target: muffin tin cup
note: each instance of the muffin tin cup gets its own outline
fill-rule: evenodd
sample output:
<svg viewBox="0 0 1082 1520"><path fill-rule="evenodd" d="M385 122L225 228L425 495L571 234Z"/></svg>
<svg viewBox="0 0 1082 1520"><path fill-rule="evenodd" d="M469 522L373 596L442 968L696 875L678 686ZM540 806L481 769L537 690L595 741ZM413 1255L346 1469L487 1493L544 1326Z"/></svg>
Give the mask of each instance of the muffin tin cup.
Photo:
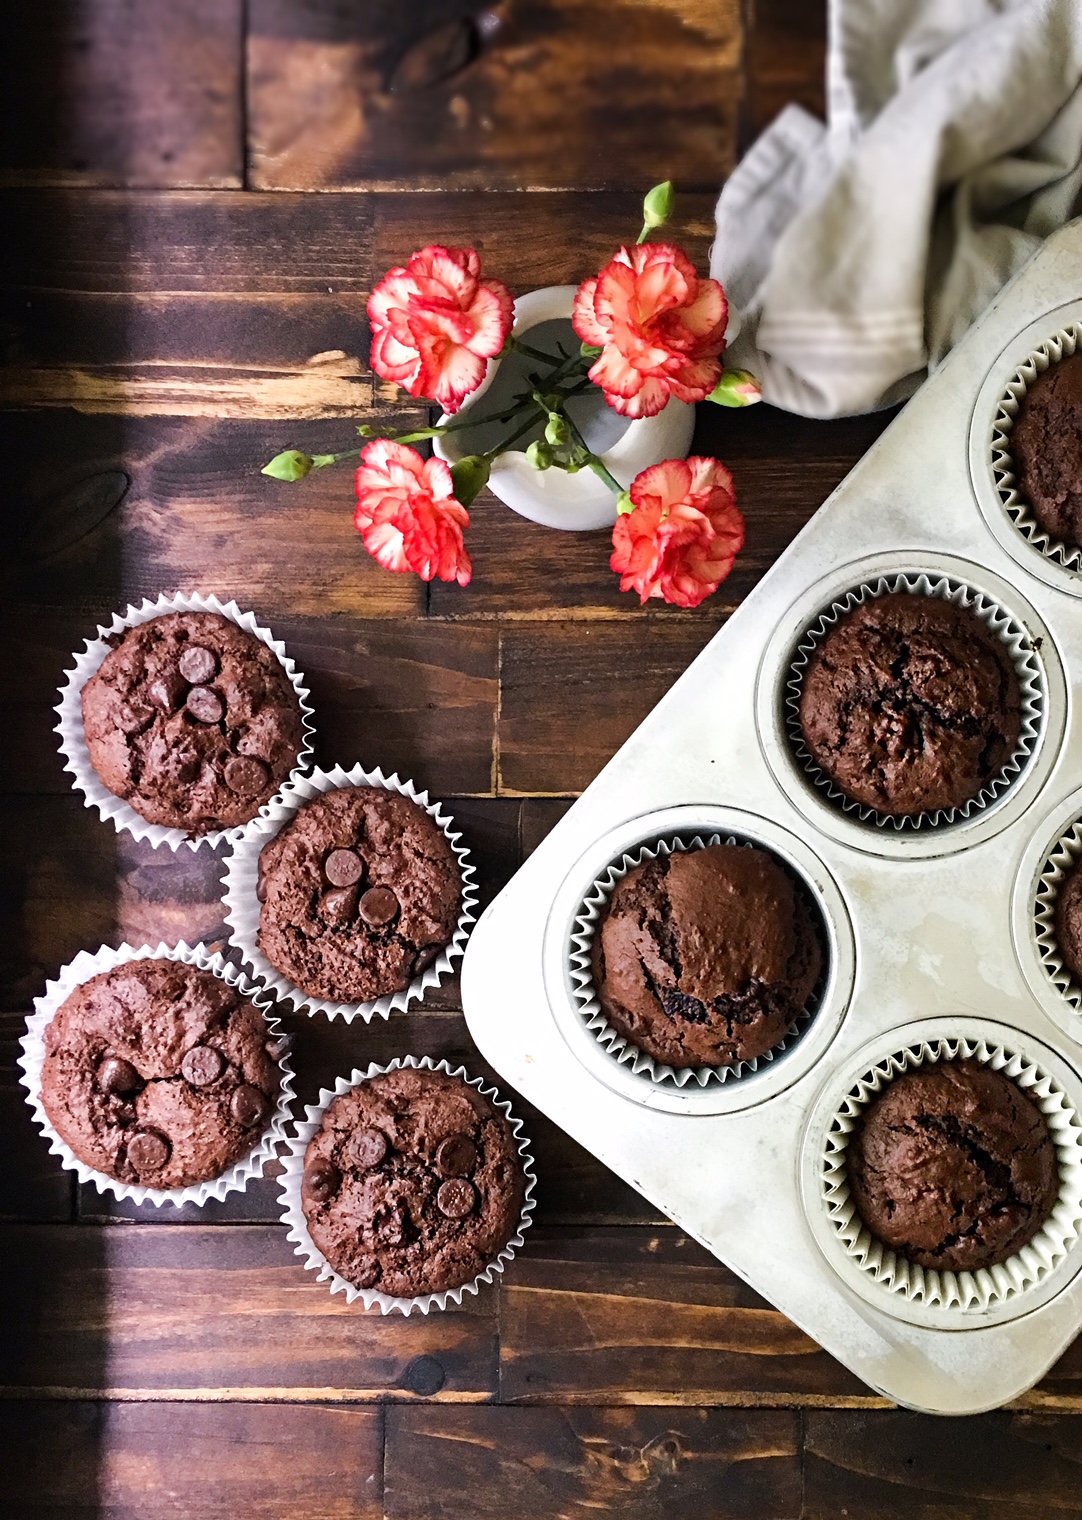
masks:
<svg viewBox="0 0 1082 1520"><path fill-rule="evenodd" d="M976 1034L932 1036L919 1034L865 1067L854 1079L831 1117L817 1165L818 1210L828 1225L819 1242L846 1267L857 1269L883 1308L904 1318L915 1310L921 1323L935 1323L937 1317L945 1328L1008 1306L1017 1314L1037 1305L1027 1301L1063 1262L1082 1231L1082 1119L1065 1087L1043 1066L1041 1057L1026 1054L1024 1036L1001 1042L1000 1036L1015 1033L992 1025L986 1037ZM1060 1183L1058 1198L1050 1215L1030 1242L1002 1263L972 1271L942 1271L919 1267L877 1239L863 1222L851 1196L847 1173L847 1145L866 1107L897 1077L928 1064L954 1059L972 1059L1001 1072L1023 1089L1044 1115L1057 1155Z"/></svg>
<svg viewBox="0 0 1082 1520"><path fill-rule="evenodd" d="M803 633L789 667L784 696L784 728L798 767L830 802L845 814L877 828L911 832L925 832L971 819L994 803L1017 781L1037 743L1047 704L1043 673L1024 626L990 596L948 575L902 572L862 582L831 603ZM893 592L938 597L974 613L1007 649L1019 681L1021 701L1020 735L1014 751L997 776L963 805L912 815L883 814L847 796L817 765L804 743L799 708L804 679L815 648L857 607Z"/></svg>
<svg viewBox="0 0 1082 1520"><path fill-rule="evenodd" d="M385 777L380 769L366 771L359 764L347 771L339 765L328 771L317 769L299 780L277 818L238 844L226 863L223 902L232 932L230 942L238 948L256 977L299 1011L352 1021L357 1017L368 1021L377 1016L385 1018L424 996L426 989L439 985L463 953L474 920L478 895L468 851L453 828L453 818L408 780L402 780L395 774ZM258 948L260 906L256 893L259 857L263 848L298 811L303 804L324 793L344 787L372 787L400 793L424 809L444 833L458 861L462 877L462 905L454 934L434 963L404 989L362 1003L341 1003L309 995L279 973Z"/></svg>
<svg viewBox="0 0 1082 1520"><path fill-rule="evenodd" d="M995 487L1007 516L1023 539L1050 562L1072 572L1082 571L1082 548L1053 538L1038 522L1029 503L1021 493L1011 447L1010 434L1028 389L1051 367L1082 349L1082 321L1070 321L1051 333L1021 360L1000 397L992 425L991 448L991 469Z"/></svg>
<svg viewBox="0 0 1082 1520"><path fill-rule="evenodd" d="M522 1245L535 1205L536 1178L532 1154L520 1121L495 1088L486 1086L481 1078L470 1077L462 1066L452 1068L447 1061L409 1055L383 1065L371 1064L365 1072L355 1068L349 1077L338 1077L333 1089L320 1089L318 1104L306 1107L306 1119L297 1122L284 1157L281 1190L284 1223L288 1226L288 1239L295 1243L295 1255L303 1257L305 1270L318 1270L318 1280L329 1284L330 1293L344 1292L348 1304L361 1300L365 1309L377 1308L383 1313L426 1313L461 1304L464 1294L477 1294L481 1283L492 1283L495 1273L502 1273ZM478 1090L509 1121L526 1184L518 1226L492 1262L477 1276L456 1288L414 1297L396 1297L356 1287L335 1271L311 1239L303 1209L301 1193L306 1148L320 1126L324 1112L332 1100L373 1077L404 1068L433 1071L460 1078Z"/></svg>
<svg viewBox="0 0 1082 1520"><path fill-rule="evenodd" d="M573 991L582 1022L612 1059L660 1086L683 1088L692 1083L704 1087L737 1081L765 1068L796 1044L818 1011L830 968L825 964L809 1001L790 1026L783 1039L762 1056L724 1066L674 1067L656 1061L617 1030L604 1015L593 979L592 954L594 936L615 886L635 867L660 856L722 844L753 846L753 841L714 832L708 835L668 836L639 847L634 853L627 852L595 879L574 922L571 937L570 969ZM819 918L818 906L808 903L814 921ZM824 935L819 934L824 956L828 953ZM788 866L782 865L791 879L794 875ZM767 846L756 846L773 855Z"/></svg>
<svg viewBox="0 0 1082 1520"><path fill-rule="evenodd" d="M103 820L111 821L118 832L124 831L155 846L164 844L175 851L183 844L192 849L244 838L253 830L282 816L289 796L311 757L314 731L308 687L282 643L257 622L252 612L242 612L234 600L224 604L212 595L191 594L169 597L162 593L154 602L146 598L138 608L130 604L125 614L116 614L108 627L99 626L97 639L87 640L84 652L75 654L75 666L65 674L56 711L60 720L54 730L60 737L60 750L75 788L84 794L86 806L96 808ZM92 765L84 730L81 702L82 689L112 651L111 639L166 613L207 612L219 614L260 639L274 652L297 696L302 718L302 745L294 767L280 789L249 823L202 834L148 822L126 801L107 789Z"/></svg>
<svg viewBox="0 0 1082 1520"><path fill-rule="evenodd" d="M1066 879L1082 858L1082 818L1061 834L1050 852L1038 879L1034 908L1035 941L1041 963L1057 993L1077 1013L1082 1013L1082 990L1076 977L1065 963L1059 948L1055 919L1059 894Z"/></svg>
<svg viewBox="0 0 1082 1520"><path fill-rule="evenodd" d="M266 1162L275 1159L290 1120L294 1072L287 1055L277 1058L282 1077L278 1100L271 1121L249 1154L215 1179L169 1190L128 1184L93 1169L79 1159L57 1133L47 1115L40 1097L42 1067L45 1059L44 1030L68 996L95 975L133 961L163 959L178 961L209 971L252 1002L263 1015L269 1039L282 1034L279 1019L268 1012L274 1001L218 953L212 955L202 943L192 947L182 942L175 946L101 948L95 955L82 950L52 981L47 982L45 994L34 1000L36 1012L28 1017L18 1063L24 1072L21 1078L34 1118L64 1168L76 1172L81 1183L92 1183L100 1194L111 1193L118 1199L141 1204L203 1205L210 1199L223 1200L228 1194L244 1190L251 1179L261 1176Z"/></svg>

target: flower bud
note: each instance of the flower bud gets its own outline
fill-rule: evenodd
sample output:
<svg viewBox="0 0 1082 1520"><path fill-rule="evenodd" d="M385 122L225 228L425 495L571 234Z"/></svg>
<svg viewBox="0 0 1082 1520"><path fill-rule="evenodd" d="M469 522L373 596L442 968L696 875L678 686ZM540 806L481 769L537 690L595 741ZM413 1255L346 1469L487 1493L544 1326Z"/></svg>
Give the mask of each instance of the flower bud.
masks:
<svg viewBox="0 0 1082 1520"><path fill-rule="evenodd" d="M545 430L545 438L548 443L558 447L567 443L570 437L570 433L566 419L557 413L550 414Z"/></svg>
<svg viewBox="0 0 1082 1520"><path fill-rule="evenodd" d="M297 450L290 449L282 452L275 456L261 471L266 476L285 481L296 481L305 477L313 467L313 461L310 456Z"/></svg>
<svg viewBox="0 0 1082 1520"><path fill-rule="evenodd" d="M490 478L490 463L487 458L477 455L468 455L451 466L451 473L456 499L464 506L469 507Z"/></svg>
<svg viewBox="0 0 1082 1520"><path fill-rule="evenodd" d="M733 369L724 371L717 385L706 399L727 407L746 407L762 400L762 392L754 376L744 370Z"/></svg>
<svg viewBox="0 0 1082 1520"><path fill-rule="evenodd" d="M547 470L553 464L553 451L551 446L542 440L536 440L526 449L526 456L530 463L538 470Z"/></svg>
<svg viewBox="0 0 1082 1520"><path fill-rule="evenodd" d="M671 218L675 204L675 191L671 181L666 181L655 186L648 192L643 201L643 214L644 224L649 230L661 226Z"/></svg>

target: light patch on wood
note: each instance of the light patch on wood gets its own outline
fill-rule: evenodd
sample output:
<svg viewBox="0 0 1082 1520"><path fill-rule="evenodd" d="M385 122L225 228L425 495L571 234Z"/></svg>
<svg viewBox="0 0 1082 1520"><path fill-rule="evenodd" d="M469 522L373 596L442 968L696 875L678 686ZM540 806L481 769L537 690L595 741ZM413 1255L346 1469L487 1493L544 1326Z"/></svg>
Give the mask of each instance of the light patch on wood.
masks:
<svg viewBox="0 0 1082 1520"><path fill-rule="evenodd" d="M359 360L344 355L301 369L226 368L211 365L167 363L94 367L12 368L0 373L0 406L11 409L68 408L86 414L141 416L178 416L272 420L355 417L374 402L372 378L362 372Z"/></svg>

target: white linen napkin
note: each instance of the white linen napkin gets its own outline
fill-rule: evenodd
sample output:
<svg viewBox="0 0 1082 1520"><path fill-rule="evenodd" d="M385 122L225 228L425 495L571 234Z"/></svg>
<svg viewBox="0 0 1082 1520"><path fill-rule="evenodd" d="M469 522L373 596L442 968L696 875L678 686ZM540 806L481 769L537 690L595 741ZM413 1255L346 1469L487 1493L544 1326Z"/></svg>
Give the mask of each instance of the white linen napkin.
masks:
<svg viewBox="0 0 1082 1520"><path fill-rule="evenodd" d="M1038 245L1082 207L1082 0L831 0L827 69L828 122L825 126L800 107L789 106L755 143L720 193L711 268L744 318L742 331L727 353L727 363L754 371L769 402L802 415L826 417L865 411L908 397Z"/></svg>

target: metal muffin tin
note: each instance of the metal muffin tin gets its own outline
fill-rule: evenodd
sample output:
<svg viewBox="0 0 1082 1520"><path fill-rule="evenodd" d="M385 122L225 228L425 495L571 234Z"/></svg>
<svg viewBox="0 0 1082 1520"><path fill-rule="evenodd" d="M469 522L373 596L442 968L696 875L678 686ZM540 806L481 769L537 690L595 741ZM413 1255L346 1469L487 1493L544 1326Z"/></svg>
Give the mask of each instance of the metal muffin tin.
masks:
<svg viewBox="0 0 1082 1520"><path fill-rule="evenodd" d="M832 496L760 584L481 917L467 949L462 979L465 1014L476 1044L503 1078L728 1265L875 1390L910 1408L957 1415L997 1407L1033 1386L1082 1327L1082 1239L1037 1284L990 1303L911 1302L837 1259L815 1179L835 1106L870 1063L930 1034L986 1040L1034 1063L1082 1105L1082 1014L1051 984L1037 944L1034 899L1048 853L1082 810L1082 730L1072 693L1082 673L1082 581L1020 537L998 495L989 457L998 401L1027 352L1078 314L1082 285L1082 223L1074 223L1046 243ZM816 615L853 585L900 572L946 576L985 594L1023 625L1041 668L1045 695L1039 730L1022 773L991 803L948 825L910 830L883 828L840 810L802 771L785 730L784 687L795 646ZM569 967L571 930L592 882L625 852L658 837L717 832L764 844L802 877L828 925L830 966L818 1013L790 1050L738 1079L704 1086L659 1082L612 1058L583 1022Z"/></svg>

